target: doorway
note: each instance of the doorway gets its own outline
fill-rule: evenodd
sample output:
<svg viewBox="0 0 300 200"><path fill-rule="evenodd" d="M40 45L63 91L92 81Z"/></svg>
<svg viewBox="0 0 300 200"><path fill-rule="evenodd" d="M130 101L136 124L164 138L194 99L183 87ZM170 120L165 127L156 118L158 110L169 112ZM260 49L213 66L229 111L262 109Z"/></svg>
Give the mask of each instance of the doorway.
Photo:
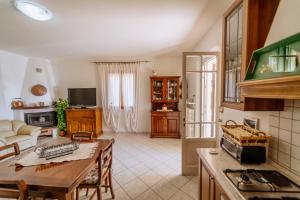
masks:
<svg viewBox="0 0 300 200"><path fill-rule="evenodd" d="M183 92L184 90L183 97L184 108L183 115L183 121L182 150L182 175L197 175L198 169L198 156L196 152L196 148L207 148L216 146L217 136L217 98L218 100L217 86L219 82L218 73L218 52L189 52L183 54Z"/></svg>

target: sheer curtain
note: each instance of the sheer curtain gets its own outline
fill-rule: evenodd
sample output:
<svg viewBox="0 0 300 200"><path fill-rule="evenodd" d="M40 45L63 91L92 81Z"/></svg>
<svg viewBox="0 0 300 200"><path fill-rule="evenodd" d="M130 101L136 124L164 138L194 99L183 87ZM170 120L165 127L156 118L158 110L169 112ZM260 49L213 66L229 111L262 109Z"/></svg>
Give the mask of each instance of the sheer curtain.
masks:
<svg viewBox="0 0 300 200"><path fill-rule="evenodd" d="M138 118L138 93L139 73L140 63L97 63L97 67L99 76L100 88L100 94L103 112L104 119L108 127L114 131L118 133L120 125L121 114L125 114L125 124L128 131L133 132L137 132Z"/></svg>

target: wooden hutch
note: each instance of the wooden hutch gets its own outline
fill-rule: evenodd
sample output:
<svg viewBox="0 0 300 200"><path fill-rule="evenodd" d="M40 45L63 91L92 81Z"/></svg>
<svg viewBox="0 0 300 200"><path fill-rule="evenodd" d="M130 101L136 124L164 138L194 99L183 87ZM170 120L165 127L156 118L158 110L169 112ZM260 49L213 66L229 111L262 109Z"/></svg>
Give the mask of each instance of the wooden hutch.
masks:
<svg viewBox="0 0 300 200"><path fill-rule="evenodd" d="M150 76L151 96L151 102L152 106L151 111L151 138L157 137L166 138L180 138L180 111L178 110L179 96L179 82L180 76ZM167 106L167 110L162 108Z"/></svg>

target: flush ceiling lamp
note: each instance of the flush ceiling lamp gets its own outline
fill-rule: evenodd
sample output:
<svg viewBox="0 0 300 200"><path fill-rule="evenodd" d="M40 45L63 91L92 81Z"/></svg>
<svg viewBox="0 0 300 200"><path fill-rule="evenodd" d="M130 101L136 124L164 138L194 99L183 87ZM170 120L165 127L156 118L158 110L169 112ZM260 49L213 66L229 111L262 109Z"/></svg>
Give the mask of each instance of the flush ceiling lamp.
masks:
<svg viewBox="0 0 300 200"><path fill-rule="evenodd" d="M52 12L43 6L29 0L15 0L14 2L14 6L21 12L25 15L31 18L36 20L43 21L49 20L53 17Z"/></svg>

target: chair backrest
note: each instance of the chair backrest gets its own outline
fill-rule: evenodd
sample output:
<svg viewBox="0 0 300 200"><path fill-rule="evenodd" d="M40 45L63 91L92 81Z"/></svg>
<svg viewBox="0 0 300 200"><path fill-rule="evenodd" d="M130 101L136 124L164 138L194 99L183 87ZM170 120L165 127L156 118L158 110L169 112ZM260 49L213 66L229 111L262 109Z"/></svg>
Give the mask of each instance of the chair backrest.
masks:
<svg viewBox="0 0 300 200"><path fill-rule="evenodd" d="M0 197L3 198L11 198L23 200L27 200L28 198L28 188L26 183L22 180L10 181L5 180L0 180Z"/></svg>
<svg viewBox="0 0 300 200"><path fill-rule="evenodd" d="M0 153L1 151L0 157L0 161L7 158L14 156L21 154L20 153L19 145L17 143L13 143L8 145L2 146L0 148ZM13 148L13 151L12 152L8 150Z"/></svg>
<svg viewBox="0 0 300 200"><path fill-rule="evenodd" d="M113 154L112 153L112 148L114 141L114 139L111 139L109 143L106 148L101 150L99 154L98 167L98 184L101 185L102 181L105 176L107 176L111 169L112 165Z"/></svg>
<svg viewBox="0 0 300 200"><path fill-rule="evenodd" d="M91 141L93 136L93 132L75 132L77 133L72 133L71 138L72 140L77 141Z"/></svg>

